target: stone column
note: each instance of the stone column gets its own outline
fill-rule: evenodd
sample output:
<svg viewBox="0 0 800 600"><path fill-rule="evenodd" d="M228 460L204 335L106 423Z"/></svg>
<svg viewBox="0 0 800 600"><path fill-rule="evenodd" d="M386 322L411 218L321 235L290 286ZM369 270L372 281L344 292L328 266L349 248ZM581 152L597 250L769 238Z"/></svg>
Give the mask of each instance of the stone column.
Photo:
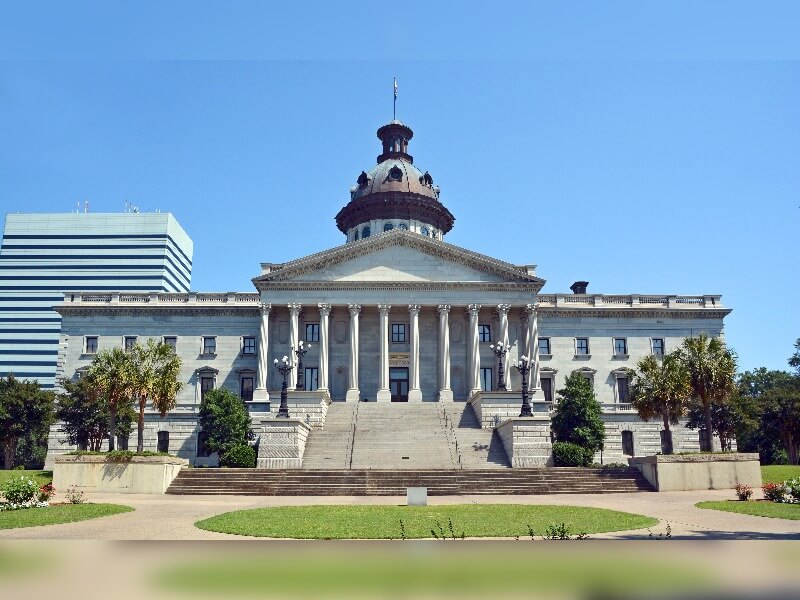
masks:
<svg viewBox="0 0 800 600"><path fill-rule="evenodd" d="M445 304L438 305L439 321L439 376L440 388L438 398L439 401L453 401L453 394L450 385L450 368L449 313L452 306Z"/></svg>
<svg viewBox="0 0 800 600"><path fill-rule="evenodd" d="M325 303L318 304L320 315L320 331L319 362L319 374L318 389L328 392L329 388L329 318L331 310L331 304Z"/></svg>
<svg viewBox="0 0 800 600"><path fill-rule="evenodd" d="M268 382L269 360L269 316L273 305L261 303L260 308L260 325L258 343L258 352L257 375L256 389L254 390L253 399L259 401L269 401Z"/></svg>
<svg viewBox="0 0 800 600"><path fill-rule="evenodd" d="M290 315L290 348L288 355L290 363L296 367L289 373L288 390L295 390L297 383L297 362L294 350L298 348L299 340L299 315L303 306L299 304L287 304Z"/></svg>
<svg viewBox="0 0 800 600"><path fill-rule="evenodd" d="M409 305L410 321L410 345L409 368L409 389L408 398L409 402L421 402L422 400L420 385L419 368L419 352L420 348L419 337L419 323L418 321L421 305Z"/></svg>
<svg viewBox="0 0 800 600"><path fill-rule="evenodd" d="M350 353L349 376L349 388L346 395L346 401L354 401L358 402L360 400L359 379L359 316L361 309L361 305L357 304L349 304L348 307L350 314Z"/></svg>
<svg viewBox="0 0 800 600"><path fill-rule="evenodd" d="M391 401L391 392L389 388L389 311L391 306L387 304L377 305L380 312L380 374L379 389L377 393L377 402L387 402Z"/></svg>
<svg viewBox="0 0 800 600"><path fill-rule="evenodd" d="M534 303L526 305L528 312L528 331L527 335L528 343L527 356L532 363L530 379L530 386L533 390L537 390L541 389L540 382L540 366L538 339L538 318L537 311L538 305Z"/></svg>
<svg viewBox="0 0 800 600"><path fill-rule="evenodd" d="M509 334L508 313L511 307L509 304L498 304L498 311L500 318L500 340L506 348L509 344ZM510 384L511 374L511 356L509 351L503 359L505 375L505 390L509 391L513 390Z"/></svg>
<svg viewBox="0 0 800 600"><path fill-rule="evenodd" d="M468 304L470 333L469 334L470 343L469 360L469 378L471 389L470 396L477 392L481 391L480 378L480 357L479 334L479 313L481 306L480 304Z"/></svg>

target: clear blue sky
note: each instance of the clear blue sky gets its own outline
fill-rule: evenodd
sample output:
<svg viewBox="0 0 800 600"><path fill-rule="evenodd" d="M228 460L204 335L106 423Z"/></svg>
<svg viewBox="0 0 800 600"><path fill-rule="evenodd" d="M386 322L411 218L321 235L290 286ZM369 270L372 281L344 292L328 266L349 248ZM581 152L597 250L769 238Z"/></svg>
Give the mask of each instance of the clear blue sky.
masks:
<svg viewBox="0 0 800 600"><path fill-rule="evenodd" d="M77 200L89 200L93 212L122 211L126 198L144 210L172 211L195 241L193 289L247 291L261 261L285 261L344 242L333 221L360 171L373 165L379 150L374 130L391 118L391 79L399 79L398 116L416 131L410 152L442 189L441 199L458 219L447 241L514 262L538 264L548 292L566 291L573 281L585 278L596 293L720 293L732 312L725 330L744 367L784 368L800 329L797 235L800 218L800 4L796 3L600 3L454 3L433 8L426 3L304 3L296 9L262 3L130 3L130 9L83 2L36 6L36 13L0 8L0 212L73 211Z"/></svg>

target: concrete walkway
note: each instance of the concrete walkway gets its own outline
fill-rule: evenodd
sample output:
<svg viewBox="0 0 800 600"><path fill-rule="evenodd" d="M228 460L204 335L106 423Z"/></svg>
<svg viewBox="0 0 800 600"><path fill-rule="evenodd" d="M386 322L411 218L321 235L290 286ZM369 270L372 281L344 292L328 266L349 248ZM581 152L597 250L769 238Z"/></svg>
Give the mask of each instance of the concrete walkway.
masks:
<svg viewBox="0 0 800 600"><path fill-rule="evenodd" d="M91 494L88 501L124 504L136 508L134 512L75 523L18 529L0 530L0 539L149 540L170 540L243 539L242 537L204 531L193 526L196 521L225 512L248 508L293 505L390 505L405 504L405 497L327 497L185 496L109 494ZM603 495L483 496L429 497L429 504L502 503L514 504L573 505L612 509L656 517L661 523L651 529L655 535L664 531L669 522L673 538L694 539L724 539L800 540L800 521L767 518L695 508L694 503L705 500L725 500L734 498L733 490L611 494ZM595 534L591 538L616 539L640 539L649 537L646 530Z"/></svg>

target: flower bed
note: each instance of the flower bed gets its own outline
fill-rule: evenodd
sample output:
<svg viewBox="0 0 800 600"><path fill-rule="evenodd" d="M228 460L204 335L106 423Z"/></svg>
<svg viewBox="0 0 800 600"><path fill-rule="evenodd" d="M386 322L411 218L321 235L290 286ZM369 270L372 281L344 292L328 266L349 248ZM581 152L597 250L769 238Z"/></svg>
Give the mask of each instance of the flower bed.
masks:
<svg viewBox="0 0 800 600"><path fill-rule="evenodd" d="M762 485L762 490L765 500L777 503L794 504L800 504L800 476L780 483L776 483L772 482Z"/></svg>
<svg viewBox="0 0 800 600"><path fill-rule="evenodd" d="M4 483L0 492L5 501L0 503L0 512L33 508L45 508L49 506L49 501L55 491L51 483L40 486L31 478L21 474L19 477L9 479Z"/></svg>

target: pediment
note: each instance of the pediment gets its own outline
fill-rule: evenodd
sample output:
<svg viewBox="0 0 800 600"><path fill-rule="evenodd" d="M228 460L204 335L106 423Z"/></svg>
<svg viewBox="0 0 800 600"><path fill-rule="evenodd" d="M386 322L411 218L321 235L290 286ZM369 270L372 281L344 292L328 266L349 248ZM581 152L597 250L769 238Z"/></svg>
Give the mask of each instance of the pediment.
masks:
<svg viewBox="0 0 800 600"><path fill-rule="evenodd" d="M349 243L330 250L281 265L274 265L272 271L253 280L257 287L259 283L280 282L322 282L355 283L373 282L428 283L525 284L540 289L544 281L528 273L527 269L449 244L400 230L394 230L361 241Z"/></svg>

